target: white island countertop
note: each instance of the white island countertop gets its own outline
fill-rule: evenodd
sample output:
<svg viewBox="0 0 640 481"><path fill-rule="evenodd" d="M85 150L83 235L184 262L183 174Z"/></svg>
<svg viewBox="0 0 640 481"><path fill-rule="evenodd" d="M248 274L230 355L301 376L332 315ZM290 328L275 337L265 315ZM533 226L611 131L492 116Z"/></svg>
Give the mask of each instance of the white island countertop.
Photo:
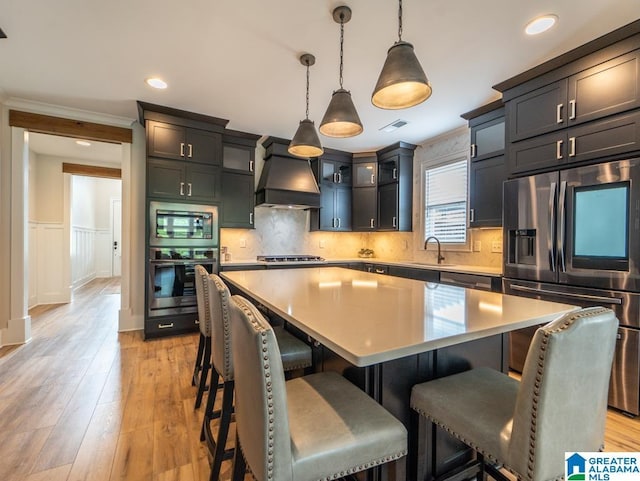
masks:
<svg viewBox="0 0 640 481"><path fill-rule="evenodd" d="M548 322L578 307L569 305L407 279L335 267L221 272L223 279L356 366L366 366Z"/></svg>

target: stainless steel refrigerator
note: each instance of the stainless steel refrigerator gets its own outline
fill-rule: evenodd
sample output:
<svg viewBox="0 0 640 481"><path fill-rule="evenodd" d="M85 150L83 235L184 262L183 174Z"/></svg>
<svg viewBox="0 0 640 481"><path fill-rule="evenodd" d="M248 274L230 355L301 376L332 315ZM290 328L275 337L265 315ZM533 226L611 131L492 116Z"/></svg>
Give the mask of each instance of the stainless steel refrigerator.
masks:
<svg viewBox="0 0 640 481"><path fill-rule="evenodd" d="M504 183L504 275L503 286L506 293L587 306L601 305L615 310L620 322L618 341L610 387L609 404L614 407L635 415L640 413L640 158L565 169L511 180ZM523 357L523 340L514 334L512 344L514 369L522 368L518 364Z"/></svg>

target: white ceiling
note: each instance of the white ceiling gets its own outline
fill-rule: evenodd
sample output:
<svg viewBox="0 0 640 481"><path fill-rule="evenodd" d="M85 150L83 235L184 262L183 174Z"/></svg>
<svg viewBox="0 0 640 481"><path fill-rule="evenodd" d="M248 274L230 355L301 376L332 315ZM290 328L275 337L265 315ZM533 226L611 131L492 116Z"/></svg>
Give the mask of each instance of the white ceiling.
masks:
<svg viewBox="0 0 640 481"><path fill-rule="evenodd" d="M500 96L491 86L640 17L640 0L461 0L404 0L404 40L412 43L435 91L424 104L402 111L383 111L372 106L369 99L388 49L397 38L397 2L390 0L246 0L240 1L192 0L2 0L1 27L9 37L0 41L0 86L6 97L17 97L136 119L136 99L228 119L228 128L259 134L291 138L305 112L305 70L297 59L303 51L316 55L316 63L311 69L310 117L318 126L338 81L339 25L332 20L332 8L345 3L353 9L353 18L345 27L344 87L350 90L366 131L351 139L320 138L325 146L356 152L376 149L400 140L419 143L466 123L458 116ZM542 13L557 13L560 23L552 30L538 37L526 37L522 29L528 20ZM154 91L142 82L149 76L162 76L170 85L166 91ZM410 124L390 134L377 130L399 118Z"/></svg>
<svg viewBox="0 0 640 481"><path fill-rule="evenodd" d="M115 166L121 165L122 157L122 145L103 142L91 141L89 146L83 146L76 144L76 139L51 135L35 133L29 133L29 149L38 154L48 155L65 158L72 162L94 165Z"/></svg>

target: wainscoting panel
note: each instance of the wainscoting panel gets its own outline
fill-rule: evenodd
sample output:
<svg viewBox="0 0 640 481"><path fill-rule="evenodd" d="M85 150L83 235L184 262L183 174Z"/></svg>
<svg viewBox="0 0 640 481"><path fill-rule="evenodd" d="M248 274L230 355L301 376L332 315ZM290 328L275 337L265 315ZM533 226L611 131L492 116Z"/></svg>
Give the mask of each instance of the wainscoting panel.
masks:
<svg viewBox="0 0 640 481"><path fill-rule="evenodd" d="M65 286L64 275L65 269L63 251L69 247L65 246L63 224L51 223L35 223L35 229L30 228L30 235L34 234L35 240L30 239L29 246L35 245L35 257L30 250L30 275L33 270L33 265L36 265L35 284L37 292L35 296L36 304L66 303L70 301L70 293L69 286ZM32 305L31 280L30 289L29 304Z"/></svg>
<svg viewBox="0 0 640 481"><path fill-rule="evenodd" d="M28 294L28 308L30 309L38 304L38 290L37 286L38 276L38 225L34 222L29 222L29 237L28 258L29 266L28 273L29 277L28 282L29 289Z"/></svg>
<svg viewBox="0 0 640 481"><path fill-rule="evenodd" d="M112 252L111 241L112 236L109 229L96 230L95 252L96 266L96 277L111 277L111 264L112 260L111 257Z"/></svg>
<svg viewBox="0 0 640 481"><path fill-rule="evenodd" d="M71 227L71 262L72 288L74 289L87 283L96 277L96 257L95 253L96 237L96 230L74 226Z"/></svg>

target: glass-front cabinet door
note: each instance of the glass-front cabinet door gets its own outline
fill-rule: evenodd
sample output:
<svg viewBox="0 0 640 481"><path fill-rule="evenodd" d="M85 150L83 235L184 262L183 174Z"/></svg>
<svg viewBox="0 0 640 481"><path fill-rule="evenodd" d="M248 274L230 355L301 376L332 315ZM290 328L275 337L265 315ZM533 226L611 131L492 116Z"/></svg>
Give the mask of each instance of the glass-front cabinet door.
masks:
<svg viewBox="0 0 640 481"><path fill-rule="evenodd" d="M377 185L377 162L367 162L363 163L357 163L353 165L354 171L354 187L369 187Z"/></svg>

